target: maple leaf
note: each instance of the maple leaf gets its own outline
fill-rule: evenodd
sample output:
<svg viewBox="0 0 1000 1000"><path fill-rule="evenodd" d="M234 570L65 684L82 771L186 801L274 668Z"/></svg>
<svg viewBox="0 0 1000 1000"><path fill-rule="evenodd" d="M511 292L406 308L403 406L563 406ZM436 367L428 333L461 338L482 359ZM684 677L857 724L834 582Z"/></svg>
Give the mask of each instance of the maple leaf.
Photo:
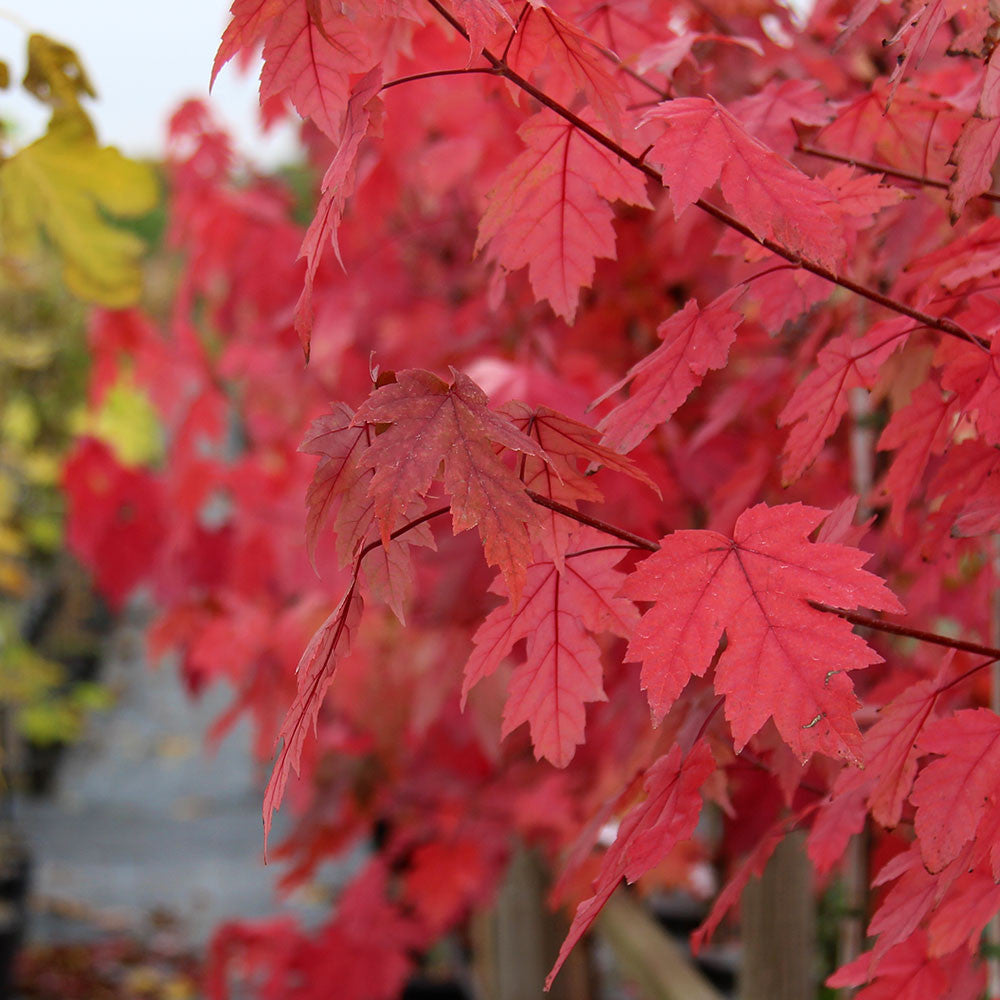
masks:
<svg viewBox="0 0 1000 1000"><path fill-rule="evenodd" d="M868 796L869 807L875 820L888 828L895 827L901 818L904 801L909 793L917 770L918 747L922 731L927 724L941 686L940 671L938 677L918 682L907 688L882 710L878 722L865 734L864 747L866 766L872 773L873 786Z"/></svg>
<svg viewBox="0 0 1000 1000"><path fill-rule="evenodd" d="M845 770L838 776L829 800L817 817L809 834L808 852L819 872L826 872L843 858L849 838L863 829L867 806L875 820L887 828L894 828L901 818L903 806L916 774L918 757L917 738L929 718L939 692L944 669L951 660L949 654L935 678L921 681L907 688L880 711L879 720L863 735L864 770Z"/></svg>
<svg viewBox="0 0 1000 1000"><path fill-rule="evenodd" d="M269 835L273 814L280 806L291 770L299 773L303 749L311 725L315 735L319 711L334 676L337 654L342 655L349 649L352 635L361 615L362 603L357 593L355 579L335 608L312 637L297 666L297 694L283 721L276 741L282 743L264 794L262 809L265 847Z"/></svg>
<svg viewBox="0 0 1000 1000"><path fill-rule="evenodd" d="M896 32L891 38L883 43L888 46L904 41L904 51L897 59L896 66L889 79L890 86L889 99L891 101L897 87L911 64L915 66L923 59L937 31L949 18L957 15L963 8L962 0L925 0L916 11L910 10L904 15Z"/></svg>
<svg viewBox="0 0 1000 1000"><path fill-rule="evenodd" d="M975 837L978 826L989 806L996 804L996 773L1000 765L1000 717L987 709L967 709L928 725L918 741L922 752L943 755L923 768L909 797L916 808L915 825L921 856L930 873L940 872L957 857L966 843Z"/></svg>
<svg viewBox="0 0 1000 1000"><path fill-rule="evenodd" d="M531 0L518 24L516 33L508 50L506 61L510 67L525 75L541 76L547 88L554 96L570 101L577 90L584 93L592 109L610 128L614 136L621 138L624 90L613 72L617 58L599 45L583 30L561 17L543 0Z"/></svg>
<svg viewBox="0 0 1000 1000"><path fill-rule="evenodd" d="M845 225L860 231L872 225L876 214L885 208L897 205L908 196L900 189L883 183L883 174L860 174L855 176L852 166L841 165L828 172L822 181L830 190L845 217Z"/></svg>
<svg viewBox="0 0 1000 1000"><path fill-rule="evenodd" d="M878 440L878 450L898 449L880 488L881 492L891 499L890 523L897 532L901 531L907 506L933 454L941 454L951 441L951 420L956 408L956 402L946 397L934 381L929 381L915 388L909 404L893 414Z"/></svg>
<svg viewBox="0 0 1000 1000"><path fill-rule="evenodd" d="M595 406L631 382L634 386L630 397L605 416L599 425L609 443L623 453L632 450L658 425L668 419L700 383L709 370L724 367L743 315L732 308L745 290L734 288L720 296L702 310L693 299L658 327L657 333L663 343L630 369L626 376L595 401Z"/></svg>
<svg viewBox="0 0 1000 1000"><path fill-rule="evenodd" d="M706 190L720 180L722 193L740 219L759 238L773 239L789 250L835 270L846 249L832 195L821 182L808 177L749 133L735 116L711 98L680 98L661 104L645 114L641 123L662 122L664 131L655 141L648 159L660 167L664 184L669 187L676 218Z"/></svg>
<svg viewBox="0 0 1000 1000"><path fill-rule="evenodd" d="M724 695L737 753L771 716L784 740L802 760L815 751L860 763L861 737L852 715L858 704L845 671L863 668L882 660L841 618L816 610L809 602L902 611L900 604L879 578L860 569L871 556L848 546L808 542L806 536L819 525L828 512L797 504L769 508L763 503L740 514L732 539L712 531L682 530L663 538L660 551L648 557L628 579L621 593L635 600L656 602L643 617L628 648L628 658L643 662L641 681L656 720L662 719L691 677L705 675L724 631L728 641L716 667L715 690Z"/></svg>
<svg viewBox="0 0 1000 1000"><path fill-rule="evenodd" d="M516 400L503 406L501 411L521 431L538 442L548 461L525 455L520 464L520 476L526 488L565 505L575 507L578 501L599 502L603 497L587 468L602 467L627 475L648 486L658 494L656 484L631 460L602 445L597 430L546 406L532 407ZM561 570L570 535L577 529L570 520L556 511L542 509L536 540ZM584 472L579 469L581 461L585 466Z"/></svg>
<svg viewBox="0 0 1000 1000"><path fill-rule="evenodd" d="M451 386L427 371L410 370L397 373L397 382L377 389L355 414L355 423L391 424L366 450L363 460L376 470L369 487L384 545L413 500L427 491L443 463L443 482L451 497L452 521L456 533L476 525L483 540L486 560L501 569L515 604L522 588L531 553L529 526L538 519L538 509L527 496L523 483L498 457L494 444L545 460L545 451L503 417L489 410L484 392L467 376L452 369L453 381Z"/></svg>
<svg viewBox="0 0 1000 1000"><path fill-rule="evenodd" d="M730 110L747 131L784 157L790 156L799 142L793 121L808 125L826 125L831 119L834 113L817 83L803 80L773 80L757 93L734 102Z"/></svg>
<svg viewBox="0 0 1000 1000"><path fill-rule="evenodd" d="M253 48L263 36L269 23L275 19L288 4L288 0L234 0L230 12L230 20L225 29L213 63L210 83L211 87L223 66L239 53Z"/></svg>
<svg viewBox="0 0 1000 1000"><path fill-rule="evenodd" d="M329 242L343 267L337 233L347 199L354 190L358 157L363 139L372 131L377 131L381 121L382 102L377 99L382 83L381 69L375 68L364 76L353 88L347 106L338 149L323 179L318 209L303 240L298 257L306 259L307 265L303 288L295 309L295 326L308 362L312 319L312 288L325 245Z"/></svg>
<svg viewBox="0 0 1000 1000"><path fill-rule="evenodd" d="M946 362L942 375L942 388L956 394L957 401L962 410L973 416L976 427L985 442L993 447L1000 446L1000 336L993 335L989 351L984 350L977 345L958 342L942 346L939 350L938 357Z"/></svg>
<svg viewBox="0 0 1000 1000"><path fill-rule="evenodd" d="M343 402L332 405L332 413L323 415L313 422L299 448L302 452L322 456L306 494L307 513L306 526L307 551L315 567L315 549L320 533L332 518L337 538L338 555L342 566L354 557L374 518L373 513L366 523L358 508L372 508L366 493L372 472L369 467L360 463L359 458L374 438L370 427L353 425L354 411Z"/></svg>
<svg viewBox="0 0 1000 1000"><path fill-rule="evenodd" d="M896 879L896 884L889 890L869 924L868 932L870 936L879 936L873 955L877 960L891 948L910 937L927 917L940 903L949 889L965 869L964 858L951 864L937 874L928 873L922 862L919 844L915 843L883 866L871 884L876 887Z"/></svg>
<svg viewBox="0 0 1000 1000"><path fill-rule="evenodd" d="M612 568L622 559L621 551L587 551L603 539L594 532L578 532L570 541L582 554L566 556L559 566L553 558L531 563L519 603L512 602L502 576L495 580L490 590L509 599L489 615L472 638L475 648L465 668L463 702L474 685L494 672L520 639L527 639L524 660L516 669L510 681L501 736L506 736L525 721L529 723L536 758L545 758L558 767L565 767L584 738L585 703L606 700L602 679L601 649L593 636L607 631L627 639L639 618L633 602L616 596L626 576Z"/></svg>
<svg viewBox="0 0 1000 1000"><path fill-rule="evenodd" d="M851 151L852 156L880 162L931 176L943 174L964 119L948 102L929 96L925 91L896 83L892 98L886 81L877 80L870 89L840 110L834 121L820 132L817 142L834 152Z"/></svg>
<svg viewBox="0 0 1000 1000"><path fill-rule="evenodd" d="M949 188L949 199L952 203L952 215L955 220L960 216L968 201L990 190L993 182L992 169L1000 152L1000 118L983 118L973 117L966 122L953 154L956 170Z"/></svg>
<svg viewBox="0 0 1000 1000"><path fill-rule="evenodd" d="M480 223L476 252L489 245L487 256L509 272L527 265L535 297L548 300L555 312L570 323L575 319L580 288L590 286L597 257L615 257L614 213L609 203L615 200L650 208L643 176L568 122L546 109L526 121L518 131L527 148L501 175L489 193L487 208Z"/></svg>
<svg viewBox="0 0 1000 1000"><path fill-rule="evenodd" d="M322 456L306 494L307 513L306 526L307 551L315 569L315 548L322 529L332 521L339 564L344 566L353 561L364 543L370 541L375 524L375 506L368 492L374 470L360 459L374 439L374 429L368 424L354 425L354 411L344 403L332 405L332 411L313 422L299 451ZM414 544L434 548L434 540L428 524L412 527L406 534L368 552L359 567L375 595L389 604L401 623L405 625L405 609L411 593L413 576L410 548ZM407 511L406 521L415 520L415 511Z"/></svg>
<svg viewBox="0 0 1000 1000"><path fill-rule="evenodd" d="M456 17L468 34L470 44L468 66L483 49L503 21L512 29L516 26L504 5L498 0L455 0L453 5Z"/></svg>
<svg viewBox="0 0 1000 1000"><path fill-rule="evenodd" d="M918 930L884 954L878 962L877 977L866 987L855 994L855 1000L928 1000L932 997L947 997L951 1000L972 1000L982 994L983 969L971 969L970 956L957 953L942 959L931 958L928 953L928 937L925 931ZM873 979L872 969L876 956L875 951L867 951L826 979L826 985L832 988L859 986Z"/></svg>
<svg viewBox="0 0 1000 1000"><path fill-rule="evenodd" d="M861 338L846 334L835 338L822 348L817 357L817 368L798 387L778 417L779 426L793 424L785 450L782 471L784 482L789 483L798 479L819 453L828 438L835 431L848 407L850 390L859 387L871 388L882 365L895 350L902 346L915 324L906 317L896 317L877 324Z"/></svg>
<svg viewBox="0 0 1000 1000"><path fill-rule="evenodd" d="M138 217L151 212L160 197L154 174L148 166L127 159L112 147L99 147L91 124L82 111L54 113L46 134L0 163L0 236L6 254L32 261L42 253L42 234L55 249L62 263L64 281L73 293L86 300L117 308L134 304L141 291L140 259L146 246L139 236L110 224L107 216Z"/></svg>
<svg viewBox="0 0 1000 1000"><path fill-rule="evenodd" d="M63 468L63 484L68 502L66 535L69 547L95 574L97 586L113 607L119 607L135 586L146 577L163 544L167 521L165 498L160 484L146 470L127 468L120 464L106 445L92 438L81 438Z"/></svg>
<svg viewBox="0 0 1000 1000"><path fill-rule="evenodd" d="M604 857L593 896L579 904L554 966L546 981L547 990L571 950L591 925L623 878L632 883L663 860L676 845L692 836L701 812L701 787L715 770L715 762L706 740L699 740L685 756L677 744L650 766L642 784L647 798L631 809L621 822L615 841Z"/></svg>
<svg viewBox="0 0 1000 1000"><path fill-rule="evenodd" d="M356 24L344 14L333 0L288 0L282 10L268 25L263 52L264 63L260 80L260 97L262 102L280 96L287 98L302 116L310 119L333 140L338 138L350 91L350 74L371 71L371 56L367 42Z"/></svg>
<svg viewBox="0 0 1000 1000"><path fill-rule="evenodd" d="M928 935L930 940L929 953L934 956L944 956L965 944L967 952L974 952L985 927L1000 909L1000 890L991 871L976 869L959 876L949 891L948 896L936 909L928 925Z"/></svg>

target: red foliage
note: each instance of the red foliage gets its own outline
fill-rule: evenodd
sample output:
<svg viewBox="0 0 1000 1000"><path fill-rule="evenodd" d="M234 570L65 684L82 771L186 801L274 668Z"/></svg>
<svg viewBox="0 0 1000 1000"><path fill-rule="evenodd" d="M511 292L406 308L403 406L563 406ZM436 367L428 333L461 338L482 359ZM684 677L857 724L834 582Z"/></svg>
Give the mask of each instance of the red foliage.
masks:
<svg viewBox="0 0 1000 1000"><path fill-rule="evenodd" d="M492 896L514 835L539 847L579 897L584 871L598 874L559 959L585 931L622 877L688 883L693 861L708 856L731 876L695 941L709 936L788 829L808 827L811 856L824 873L840 865L849 835L867 824L896 830L869 926L876 947L835 974L835 984L871 983L861 996L973 997L983 979L978 936L1000 904L997 719L984 669L997 655L995 532L1000 525L1000 299L990 177L997 146L996 28L987 5L817 2L804 25L771 0L623 0L601 5L490 0L236 0L215 68L263 44L262 98L287 102L309 119L318 212L304 232L280 183L257 178L235 182L231 149L202 108L187 105L173 121L171 240L186 261L171 322L162 333L133 315L96 326L95 400L124 350L165 421L169 456L159 471L122 470L95 444L84 444L65 474L73 502L69 538L114 598L148 578L162 607L157 644L179 649L192 686L223 677L237 690L228 720L252 715L262 758L282 739L264 804L267 824L287 787L295 825L279 853L297 884L326 859L378 833L377 855L315 936L287 924L226 929L216 947L216 995L241 968L270 996L393 996L418 954ZM717 812L723 838L688 850L705 799ZM599 829L617 819L619 839L594 861ZM379 974L359 979L353 953Z"/></svg>

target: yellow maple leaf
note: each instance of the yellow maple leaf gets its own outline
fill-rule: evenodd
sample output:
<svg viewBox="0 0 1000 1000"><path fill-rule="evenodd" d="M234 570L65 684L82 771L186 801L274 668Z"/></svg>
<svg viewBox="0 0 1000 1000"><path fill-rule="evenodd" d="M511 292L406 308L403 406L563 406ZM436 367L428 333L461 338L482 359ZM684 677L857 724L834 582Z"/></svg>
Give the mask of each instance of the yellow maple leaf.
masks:
<svg viewBox="0 0 1000 1000"><path fill-rule="evenodd" d="M82 298L114 308L132 305L138 298L142 286L139 264L145 245L137 235L116 228L104 215L131 217L143 215L155 208L159 195L155 176L148 166L127 159L115 148L98 146L92 127L82 111L55 112L47 133L0 165L0 240L6 253L26 260L39 256L42 233L62 259L63 277L71 291Z"/></svg>

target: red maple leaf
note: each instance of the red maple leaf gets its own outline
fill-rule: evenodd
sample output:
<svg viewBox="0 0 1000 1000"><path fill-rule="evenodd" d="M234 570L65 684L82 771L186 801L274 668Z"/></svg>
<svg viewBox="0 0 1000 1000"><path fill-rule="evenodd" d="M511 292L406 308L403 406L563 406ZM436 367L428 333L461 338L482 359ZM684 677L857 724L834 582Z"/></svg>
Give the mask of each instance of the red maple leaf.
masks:
<svg viewBox="0 0 1000 1000"><path fill-rule="evenodd" d="M1000 152L1000 59L995 48L985 66L982 90L974 115L965 122L951 158L957 167L949 187L948 197L952 204L952 222L957 221L969 200L990 190L993 183L992 169Z"/></svg>
<svg viewBox="0 0 1000 1000"><path fill-rule="evenodd" d="M358 460L374 438L373 430L365 425L353 425L354 411L344 403L333 404L331 413L323 415L314 421L300 447L301 452L322 456L306 494L307 515L306 534L308 553L315 566L315 550L318 539L325 526L332 522L336 534L338 555L341 566L353 559L374 518L373 511L367 520L361 510L372 510L367 491L372 469Z"/></svg>
<svg viewBox="0 0 1000 1000"><path fill-rule="evenodd" d="M286 97L302 116L310 119L332 139L337 139L350 92L350 74L371 70L371 59L367 39L354 21L341 12L340 5L328 0L288 0L282 11L268 26L263 52L264 62L260 82L260 96L262 102L278 96Z"/></svg>
<svg viewBox="0 0 1000 1000"><path fill-rule="evenodd" d="M342 265L337 233L347 199L354 190L357 161L363 139L372 131L376 131L381 122L381 103L377 97L382 85L382 71L377 67L364 76L353 88L347 104L338 149L323 179L319 205L301 246L299 257L306 258L307 265L303 288L295 309L295 325L308 362L312 321L312 288L325 245L329 242Z"/></svg>
<svg viewBox="0 0 1000 1000"><path fill-rule="evenodd" d="M852 714L858 705L846 671L864 668L882 660L841 618L817 610L809 602L902 611L900 604L880 579L860 568L871 556L848 546L808 542L807 535L819 525L828 512L796 504L771 508L761 504L741 514L731 539L712 531L679 530L661 540L661 550L647 558L628 579L621 593L635 600L656 602L644 616L630 644L627 656L643 662L642 681L656 720L664 716L692 676L703 676L711 663L724 631L728 640L716 666L715 689L726 696L726 713L738 752L772 715L783 739L802 760L816 751L860 763L861 736Z"/></svg>
<svg viewBox="0 0 1000 1000"><path fill-rule="evenodd" d="M975 837L980 822L989 808L997 804L996 776L1000 763L1000 717L986 709L968 709L932 723L925 728L919 740L921 752L943 755L922 769L909 798L916 807L915 826L922 859L931 873L940 872L957 857L964 846Z"/></svg>
<svg viewBox="0 0 1000 1000"><path fill-rule="evenodd" d="M683 98L663 103L645 115L642 123L663 122L664 130L654 143L648 159L660 166L677 217L719 180L723 194L741 220L759 238L774 239L793 252L834 269L846 250L833 195L822 183L807 176L746 131L740 120L711 98Z"/></svg>
<svg viewBox="0 0 1000 1000"><path fill-rule="evenodd" d="M313 422L299 450L322 456L306 494L307 511L306 528L307 550L315 567L315 549L320 535L327 524L332 524L339 564L345 566L356 559L363 545L375 536L375 504L368 491L375 470L361 458L376 436L370 424L353 424L354 412L345 403L332 405L332 413L322 416ZM405 625L405 609L412 591L413 575L410 548L413 544L434 548L434 539L428 523L409 529L406 534L368 551L359 568L374 594L390 606L401 622ZM417 511L408 509L405 520L413 520Z"/></svg>
<svg viewBox="0 0 1000 1000"><path fill-rule="evenodd" d="M960 408L973 416L977 428L986 443L995 447L1000 445L1000 336L994 334L989 352L976 345L956 341L943 346L939 349L938 358L947 361L942 376L942 385L944 389L955 393Z"/></svg>
<svg viewBox="0 0 1000 1000"><path fill-rule="evenodd" d="M511 602L502 576L495 580L490 590L509 599L487 617L474 636L475 649L466 665L463 698L477 682L493 673L520 640L527 639L524 661L516 668L509 685L502 735L506 736L525 721L529 723L536 758L546 758L559 768L568 765L578 745L584 741L585 703L605 700L601 649L594 637L607 631L627 639L639 618L632 601L616 596L626 576L612 567L623 558L620 551L600 550L602 539L596 532L580 531L570 541L579 554L569 553L558 564L552 559L540 559L528 567L526 583L518 603Z"/></svg>
<svg viewBox="0 0 1000 1000"><path fill-rule="evenodd" d="M537 441L547 457L548 462L531 456L523 456L518 472L527 489L567 506L576 507L579 501L599 502L603 497L591 472L606 468L629 476L659 492L652 480L631 460L601 444L598 432L593 428L545 406L535 408L513 400L501 410L519 430ZM569 538L576 527L566 516L553 510L542 509L537 526L536 539L561 570Z"/></svg>
<svg viewBox="0 0 1000 1000"><path fill-rule="evenodd" d="M315 732L319 711L334 676L337 654L343 655L349 647L352 634L361 615L362 604L354 581L335 608L312 637L297 667L297 694L282 723L277 739L282 745L276 759L265 791L262 808L265 846L269 835L273 814L280 806L291 770L299 773L303 748L310 728Z"/></svg>
<svg viewBox="0 0 1000 1000"><path fill-rule="evenodd" d="M469 37L470 48L469 53L469 65L485 46L503 21L513 30L514 23L510 15L500 0L454 0L454 9L456 17L465 29Z"/></svg>
<svg viewBox="0 0 1000 1000"><path fill-rule="evenodd" d="M745 290L734 288L720 296L702 310L694 299L659 326L657 332L663 343L650 354L632 367L624 378L607 390L594 404L599 403L632 382L632 395L603 418L599 426L608 442L623 453L632 450L659 424L668 419L701 382L709 370L723 367L743 316L732 308Z"/></svg>
<svg viewBox="0 0 1000 1000"><path fill-rule="evenodd" d="M782 472L785 482L792 482L799 478L816 457L847 411L850 390L859 387L870 388L883 364L891 354L905 343L905 338L915 325L906 317L897 317L877 324L861 338L847 334L834 338L817 355L817 367L797 388L777 419L780 425L793 424L786 447Z"/></svg>
<svg viewBox="0 0 1000 1000"><path fill-rule="evenodd" d="M946 997L950 1000L973 1000L982 994L984 970L973 966L969 954L955 953L943 959L929 958L926 932L917 931L887 952L878 963L877 976L870 984L855 994L855 1000L928 1000L932 997ZM829 977L825 985L834 988L860 986L872 979L874 951L864 953Z"/></svg>
<svg viewBox="0 0 1000 1000"><path fill-rule="evenodd" d="M920 753L917 748L922 738L921 734L929 719L941 686L940 672L938 677L918 682L905 690L882 710L878 722L865 734L864 745L866 768L872 772L872 787L868 797L869 807L874 818L885 827L894 827L900 821L904 802L912 786Z"/></svg>
<svg viewBox="0 0 1000 1000"><path fill-rule="evenodd" d="M219 72L226 63L236 55L251 49L259 42L266 30L268 24L278 16L287 4L288 0L234 0L231 9L231 18L223 34L213 65L210 84L213 84Z"/></svg>
<svg viewBox="0 0 1000 1000"><path fill-rule="evenodd" d="M148 471L124 466L118 462L108 447L95 439L84 438L80 440L63 468L63 487L68 497L67 541L70 548L93 571L98 588L114 607L119 607L135 586L148 575L163 544L167 521L162 487Z"/></svg>
<svg viewBox="0 0 1000 1000"><path fill-rule="evenodd" d="M426 494L443 464L443 482L451 497L452 522L456 533L476 525L482 538L487 562L500 568L515 603L518 599L532 555L529 526L539 518L538 509L528 497L523 483L498 455L496 445L544 460L544 451L506 419L488 408L486 395L469 377L453 369L453 383L449 385L428 371L410 370L397 373L397 382L377 388L357 412L354 423L390 424L366 450L363 461L376 470L369 487L384 545L389 543L389 536L417 498Z"/></svg>
<svg viewBox="0 0 1000 1000"><path fill-rule="evenodd" d="M930 380L914 389L910 403L893 414L878 441L878 450L899 449L880 487L881 492L891 499L890 523L897 532L901 531L906 509L926 469L932 455L942 453L950 442L952 433L951 420L956 408L955 400L945 396L935 381Z"/></svg>
<svg viewBox="0 0 1000 1000"><path fill-rule="evenodd" d="M509 272L527 265L535 297L548 300L555 312L571 323L575 317L580 289L591 285L596 259L615 257L614 213L610 203L616 200L649 208L644 177L574 126L546 109L525 122L518 133L528 148L504 171L488 195L488 206L480 223L477 251L488 245L487 256Z"/></svg>
<svg viewBox="0 0 1000 1000"><path fill-rule="evenodd" d="M542 81L550 93L571 103L576 91L584 93L594 113L606 123L616 137L621 137L624 91L615 74L616 58L597 44L588 34L556 13L544 0L531 0L518 24L516 33L507 53L507 62L514 70Z"/></svg>
<svg viewBox="0 0 1000 1000"><path fill-rule="evenodd" d="M889 97L890 101L911 63L915 68L926 54L937 31L949 18L957 15L963 8L962 0L926 0L915 10L907 10L903 17L895 34L883 44L890 46L900 41L904 41L904 51L897 59L896 65L890 78L890 86Z"/></svg>
<svg viewBox="0 0 1000 1000"><path fill-rule="evenodd" d="M787 157L791 155L798 143L798 137L793 121L808 125L825 125L832 118L832 110L818 85L813 82L794 79L770 82L756 94L741 99L732 105L731 111L747 131L781 155Z"/></svg>
<svg viewBox="0 0 1000 1000"><path fill-rule="evenodd" d="M663 860L676 845L692 835L701 811L701 787L715 770L715 762L706 741L700 740L685 756L677 743L648 769L643 786L647 797L622 819L615 841L603 859L600 873L594 885L595 895L579 904L569 931L545 984L548 989L572 948L588 929L623 878L632 883Z"/></svg>

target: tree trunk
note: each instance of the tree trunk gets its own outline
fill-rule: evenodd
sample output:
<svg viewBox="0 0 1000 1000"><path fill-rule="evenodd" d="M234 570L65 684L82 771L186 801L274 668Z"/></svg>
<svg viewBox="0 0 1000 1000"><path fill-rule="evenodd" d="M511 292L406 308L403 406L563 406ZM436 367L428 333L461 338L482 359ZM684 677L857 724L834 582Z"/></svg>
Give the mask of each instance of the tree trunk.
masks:
<svg viewBox="0 0 1000 1000"><path fill-rule="evenodd" d="M722 996L694 964L687 949L676 942L633 898L619 890L610 899L601 913L598 927L614 954L617 965L623 977L638 986L640 996L648 1000L722 1000Z"/></svg>
<svg viewBox="0 0 1000 1000"><path fill-rule="evenodd" d="M549 994L543 992L545 979L554 963L568 926L563 914L551 912L546 899L548 878L538 858L521 846L514 854L495 906L476 920L473 930L475 955L474 966L479 996L486 1000L589 1000L591 993L589 965L583 943L573 950L557 977Z"/></svg>
<svg viewBox="0 0 1000 1000"><path fill-rule="evenodd" d="M742 919L744 948L740 995L742 1000L802 1000L816 996L816 925L812 867L804 851L804 834L797 830L782 840L760 878L752 881L742 897Z"/></svg>

